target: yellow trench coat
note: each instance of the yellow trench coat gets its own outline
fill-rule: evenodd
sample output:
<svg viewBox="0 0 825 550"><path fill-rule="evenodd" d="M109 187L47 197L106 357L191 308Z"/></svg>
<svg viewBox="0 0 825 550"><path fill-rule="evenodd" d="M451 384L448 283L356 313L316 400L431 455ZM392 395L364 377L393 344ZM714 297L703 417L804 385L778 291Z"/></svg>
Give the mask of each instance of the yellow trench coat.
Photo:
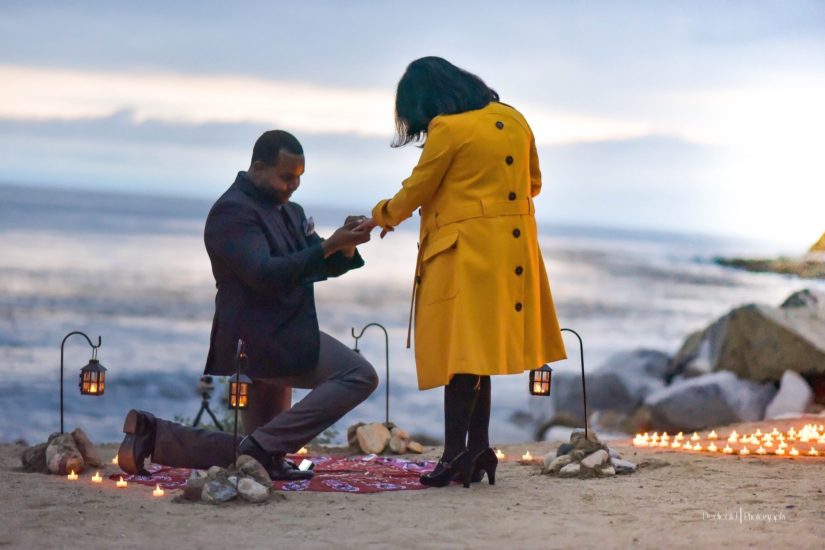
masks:
<svg viewBox="0 0 825 550"><path fill-rule="evenodd" d="M432 119L419 162L394 198L379 202L372 211L373 218L384 228L394 227L420 207L420 241L415 282L415 353L419 386L422 390L448 384L453 374L495 375L520 373L566 357L538 239L532 200L541 190L541 178L534 138L525 118L514 108L494 101L482 109Z"/></svg>

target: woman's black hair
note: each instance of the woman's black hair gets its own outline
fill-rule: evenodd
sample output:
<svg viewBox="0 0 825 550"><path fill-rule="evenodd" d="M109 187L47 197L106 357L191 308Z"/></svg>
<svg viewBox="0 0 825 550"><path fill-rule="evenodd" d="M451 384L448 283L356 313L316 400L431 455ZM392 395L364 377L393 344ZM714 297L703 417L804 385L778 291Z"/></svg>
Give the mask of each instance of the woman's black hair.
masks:
<svg viewBox="0 0 825 550"><path fill-rule="evenodd" d="M499 101L499 95L477 76L461 69L442 58L431 56L415 60L408 66L397 87L395 112L396 134L392 147L399 147L414 141L422 141L426 136L429 122L438 115L454 114L483 108L492 101Z"/></svg>

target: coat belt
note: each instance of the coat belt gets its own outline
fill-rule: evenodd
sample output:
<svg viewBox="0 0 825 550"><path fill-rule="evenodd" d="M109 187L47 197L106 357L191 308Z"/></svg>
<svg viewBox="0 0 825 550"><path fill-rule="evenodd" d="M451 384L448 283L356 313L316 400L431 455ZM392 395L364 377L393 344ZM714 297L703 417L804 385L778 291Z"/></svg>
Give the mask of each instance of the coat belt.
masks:
<svg viewBox="0 0 825 550"><path fill-rule="evenodd" d="M492 218L505 216L534 214L534 205L532 199L522 199L520 200L492 201L482 201L451 209L447 212L440 213L436 212L433 219L435 228L439 229L447 225L475 218ZM420 283L420 273L422 261L422 253L427 237L431 231L427 230L424 234L419 245L414 278L408 324L407 348L411 348L411 335L415 302L417 294L417 287Z"/></svg>

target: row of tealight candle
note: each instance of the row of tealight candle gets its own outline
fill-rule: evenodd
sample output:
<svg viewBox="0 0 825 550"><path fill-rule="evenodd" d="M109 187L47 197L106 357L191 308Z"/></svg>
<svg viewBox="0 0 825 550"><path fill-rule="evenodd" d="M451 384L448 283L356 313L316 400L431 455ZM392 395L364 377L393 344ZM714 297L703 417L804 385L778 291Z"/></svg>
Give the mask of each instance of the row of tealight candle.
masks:
<svg viewBox="0 0 825 550"><path fill-rule="evenodd" d="M638 434L633 438L633 445L639 447L654 447L677 450L743 455L770 455L790 457L808 456L812 457L825 456L825 449L818 449L816 445L825 445L825 426L806 424L799 432L792 427L784 434L774 427L771 432L763 433L759 429L749 434L738 434L735 429L726 437L721 437L713 430L707 436L708 443L703 445L701 437L695 432L688 438L681 432L673 436L659 432ZM732 448L731 444L738 445L738 448ZM808 446L809 450L804 450L802 446Z"/></svg>
<svg viewBox="0 0 825 550"><path fill-rule="evenodd" d="M103 484L103 479L98 470L90 479L92 483L99 484ZM116 488L127 488L129 483L120 476L119 480L115 482ZM153 496L157 497L161 497L165 495L165 491L158 486L160 485L156 483L156 487L153 491ZM79 476L72 469L66 478L70 481L79 481ZM116 455L112 460L112 464L118 464L117 457Z"/></svg>

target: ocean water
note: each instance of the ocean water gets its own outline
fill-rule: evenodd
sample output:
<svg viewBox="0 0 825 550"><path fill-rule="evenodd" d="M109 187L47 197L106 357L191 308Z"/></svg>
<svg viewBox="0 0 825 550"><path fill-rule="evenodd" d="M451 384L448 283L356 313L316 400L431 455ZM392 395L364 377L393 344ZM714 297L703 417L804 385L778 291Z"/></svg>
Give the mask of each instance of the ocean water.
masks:
<svg viewBox="0 0 825 550"><path fill-rule="evenodd" d="M65 347L65 428L83 427L95 441L119 441L123 417L131 407L144 408L164 418L193 418L201 405L196 388L207 353L214 297L214 283L202 240L202 226L211 201L0 186L0 440L40 441L59 428L60 343L65 334L77 329L103 342L98 357L109 370L105 396L81 397L77 388L79 369L89 360L91 350L82 337L71 337ZM542 224L540 238L561 325L577 330L584 339L586 369L597 369L611 354L644 346L673 354L686 336L736 306L751 302L778 304L792 292L809 286L825 290L825 284L776 275L747 273L720 267L710 261L716 255L768 255L791 252L766 243L721 238ZM368 265L343 277L315 285L321 329L351 345L351 331L376 321L387 327L390 340L390 419L411 432L442 437L442 390L417 391L413 352L404 348L411 281L416 252L416 223L411 221L383 241L376 238L360 249ZM537 406L552 406L552 399L528 396L526 374L494 378L492 440L499 443L528 441L531 429L511 422L514 414ZM381 384L372 397L335 425L342 443L347 426L358 421L383 421L386 384L383 332L371 327L358 346L380 373ZM329 234L346 213L304 205L318 224L320 234ZM571 359L553 366L562 369L579 369L575 339L566 340ZM213 396L212 409L223 416L221 397ZM306 392L295 391L296 400Z"/></svg>

